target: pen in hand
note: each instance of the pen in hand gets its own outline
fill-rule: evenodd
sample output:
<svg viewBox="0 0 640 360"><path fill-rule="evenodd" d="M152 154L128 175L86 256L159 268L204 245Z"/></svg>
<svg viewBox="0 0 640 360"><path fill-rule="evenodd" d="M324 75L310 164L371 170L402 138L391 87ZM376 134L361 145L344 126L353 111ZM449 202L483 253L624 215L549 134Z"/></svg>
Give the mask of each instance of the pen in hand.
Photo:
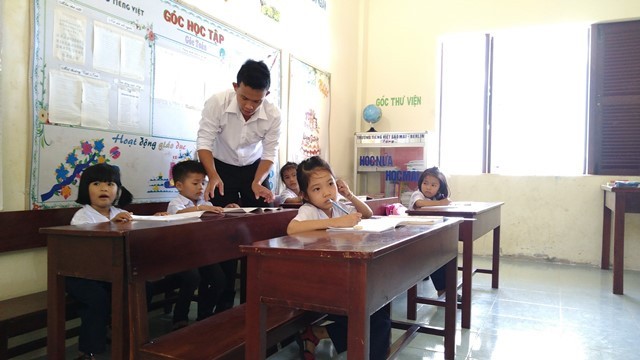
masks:
<svg viewBox="0 0 640 360"><path fill-rule="evenodd" d="M330 199L330 202L345 214L348 215L349 215L349 212L341 205L337 202L332 199Z"/></svg>

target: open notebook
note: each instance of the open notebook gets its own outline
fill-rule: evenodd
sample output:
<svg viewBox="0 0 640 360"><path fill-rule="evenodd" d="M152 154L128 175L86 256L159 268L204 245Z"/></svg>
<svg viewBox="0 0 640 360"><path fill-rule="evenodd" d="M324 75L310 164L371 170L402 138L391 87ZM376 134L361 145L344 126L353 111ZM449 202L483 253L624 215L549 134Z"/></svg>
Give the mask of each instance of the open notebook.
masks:
<svg viewBox="0 0 640 360"><path fill-rule="evenodd" d="M393 215L389 216L385 216L361 220L355 227L344 227L340 228L334 227L328 228L327 231L376 232L381 232L389 230L402 225L430 225L444 221L442 216L415 216Z"/></svg>
<svg viewBox="0 0 640 360"><path fill-rule="evenodd" d="M195 212L190 212L178 214L159 216L150 216L132 215L132 220L136 221L140 220L141 221L171 221L187 219L192 218L199 218L205 211L197 211Z"/></svg>
<svg viewBox="0 0 640 360"><path fill-rule="evenodd" d="M241 207L237 208L224 208L224 213L247 213L265 211L276 211L282 209L279 207Z"/></svg>

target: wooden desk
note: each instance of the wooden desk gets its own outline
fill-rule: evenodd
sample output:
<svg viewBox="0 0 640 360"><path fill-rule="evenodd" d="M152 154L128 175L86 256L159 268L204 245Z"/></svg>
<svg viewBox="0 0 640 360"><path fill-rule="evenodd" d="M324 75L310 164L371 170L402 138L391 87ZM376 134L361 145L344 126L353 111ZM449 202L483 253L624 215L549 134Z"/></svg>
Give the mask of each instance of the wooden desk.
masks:
<svg viewBox="0 0 640 360"><path fill-rule="evenodd" d="M264 326L266 314L266 304L270 304L348 316L348 354L351 359L369 359L369 316L433 271L446 264L448 269L447 299L444 330L440 329L433 333L444 336L445 358L453 360L455 349L455 272L457 257L457 242L460 219L453 219L433 226L406 226L382 233L343 233L320 231L309 232L262 241L241 247L248 259L247 305L247 328L246 359L264 359L265 349L265 339ZM412 336L399 338L401 342L408 343ZM418 325L413 324L413 334Z"/></svg>
<svg viewBox="0 0 640 360"><path fill-rule="evenodd" d="M603 227L602 245L601 266L602 269L609 269L610 261L610 254L612 223L613 216L613 229L614 233L613 252L613 294L623 294L624 249L624 235L625 213L640 213L640 188L613 187L602 184L601 188L604 192Z"/></svg>
<svg viewBox="0 0 640 360"><path fill-rule="evenodd" d="M461 324L463 328L470 329L471 311L472 277L476 272L492 274L492 288L499 288L499 264L500 242L501 208L504 202L464 202L463 205L426 207L420 209L407 211L411 215L433 215L449 217L461 217L469 220L464 221L460 226L459 240L463 242L462 266L457 269L462 270L462 302L460 307L462 311ZM473 269L473 242L493 229L492 269ZM407 318L415 320L416 316L417 302L438 305L438 301L417 297L417 285L409 290L407 306Z"/></svg>
<svg viewBox="0 0 640 360"><path fill-rule="evenodd" d="M140 262L155 262L163 264L163 271L180 270L186 261L192 268L242 256L237 245L287 234L285 228L298 211L292 210L282 210L261 214L206 215L201 218L167 222L145 221L136 221L129 223L107 223L42 228L40 232L47 234L48 248L48 352L48 359L65 359L64 333L65 323L65 276L71 276L112 282L112 355L114 359L135 359L135 336L144 336L148 334L133 331L135 319L130 319L128 313L135 313L135 299L129 299L130 274L135 273ZM157 274L150 273L144 275L151 277Z"/></svg>

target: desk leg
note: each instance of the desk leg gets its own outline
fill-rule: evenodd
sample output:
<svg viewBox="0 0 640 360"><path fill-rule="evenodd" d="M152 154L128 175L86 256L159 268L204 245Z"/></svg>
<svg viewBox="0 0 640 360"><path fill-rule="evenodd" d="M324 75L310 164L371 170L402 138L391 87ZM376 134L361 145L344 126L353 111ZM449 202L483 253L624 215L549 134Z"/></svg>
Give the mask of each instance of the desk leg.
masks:
<svg viewBox="0 0 640 360"><path fill-rule="evenodd" d="M47 326L48 336L47 349L47 358L55 360L65 360L65 313L66 309L65 294L65 278L58 275L53 267L54 261L49 257L47 305Z"/></svg>
<svg viewBox="0 0 640 360"><path fill-rule="evenodd" d="M370 341L370 336L369 332L370 324L370 315L365 311L366 307L362 306L363 307L351 307L348 316L348 339L347 346L349 358L358 359L369 359Z"/></svg>
<svg viewBox="0 0 640 360"><path fill-rule="evenodd" d="M493 230L493 243L492 266L492 288L497 289L499 286L499 268L500 258L499 260L500 252L500 225Z"/></svg>
<svg viewBox="0 0 640 360"><path fill-rule="evenodd" d="M350 280L350 289L348 310L348 335L347 348L349 359L369 359L370 341L370 315L368 312L366 264L362 263L352 265Z"/></svg>
<svg viewBox="0 0 640 360"><path fill-rule="evenodd" d="M463 245L462 282L462 314L461 327L468 329L470 328L471 311L471 292L472 286L473 264L473 238L470 236L463 239Z"/></svg>
<svg viewBox="0 0 640 360"><path fill-rule="evenodd" d="M613 294L623 294L623 281L624 259L624 240L625 204L626 200L624 195L620 196L616 195L615 210L613 215L614 219L614 231L613 278Z"/></svg>
<svg viewBox="0 0 640 360"><path fill-rule="evenodd" d="M612 211L605 205L603 211L603 228L602 241L601 264L601 269L609 269L610 265L611 226Z"/></svg>
<svg viewBox="0 0 640 360"><path fill-rule="evenodd" d="M446 287L445 294L446 294L445 305L444 342L445 354L445 359L454 359L455 356L456 316L457 307L456 300L457 257L447 263L446 268Z"/></svg>
<svg viewBox="0 0 640 360"><path fill-rule="evenodd" d="M417 285L412 286L407 292L407 319L412 320L416 320L417 314ZM455 283L456 279L454 279Z"/></svg>
<svg viewBox="0 0 640 360"><path fill-rule="evenodd" d="M128 321L128 314L129 308L125 301L126 291L124 288L124 283L123 274L120 268L114 268L114 277L112 280L112 292L111 296L112 306L112 340L111 351L114 358L120 356L124 358L128 355L128 343L129 339L128 332ZM125 322L127 327L125 328Z"/></svg>
<svg viewBox="0 0 640 360"><path fill-rule="evenodd" d="M266 323L266 306L260 302L258 290L258 281L248 281L246 291L246 313L245 318L246 336L245 359L265 359L266 349L266 339L265 335ZM248 256L247 277L253 279L258 279L257 274L253 273L256 272L258 259L254 256Z"/></svg>

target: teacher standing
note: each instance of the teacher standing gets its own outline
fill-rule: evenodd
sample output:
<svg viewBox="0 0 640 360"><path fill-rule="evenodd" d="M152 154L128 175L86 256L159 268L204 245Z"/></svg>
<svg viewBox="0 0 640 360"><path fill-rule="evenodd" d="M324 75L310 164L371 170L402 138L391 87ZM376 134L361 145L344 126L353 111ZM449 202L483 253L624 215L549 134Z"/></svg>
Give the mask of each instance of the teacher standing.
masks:
<svg viewBox="0 0 640 360"><path fill-rule="evenodd" d="M209 181L203 196L214 205L223 207L231 203L239 204L244 207L265 207L274 201L275 195L267 186L268 175L277 155L281 131L281 119L280 110L266 99L270 86L270 70L262 61L247 60L241 67L237 75L237 82L233 82L233 90L228 90L214 95L205 102L197 137L197 148L198 158L205 167ZM226 281L219 302L216 306L215 314L233 307L235 295L235 280L237 268L237 260L230 260L220 264L225 275Z"/></svg>
<svg viewBox="0 0 640 360"><path fill-rule="evenodd" d="M270 71L262 61L247 60L242 66L237 75L237 82L233 82L233 90L228 90L214 95L205 102L197 138L197 153L206 170L209 181L204 194L206 200L211 200L213 205L224 206L230 203L237 203L244 207L264 207L274 200L274 194L266 185L269 172L276 158L281 131L281 119L280 110L266 99L270 85Z"/></svg>

